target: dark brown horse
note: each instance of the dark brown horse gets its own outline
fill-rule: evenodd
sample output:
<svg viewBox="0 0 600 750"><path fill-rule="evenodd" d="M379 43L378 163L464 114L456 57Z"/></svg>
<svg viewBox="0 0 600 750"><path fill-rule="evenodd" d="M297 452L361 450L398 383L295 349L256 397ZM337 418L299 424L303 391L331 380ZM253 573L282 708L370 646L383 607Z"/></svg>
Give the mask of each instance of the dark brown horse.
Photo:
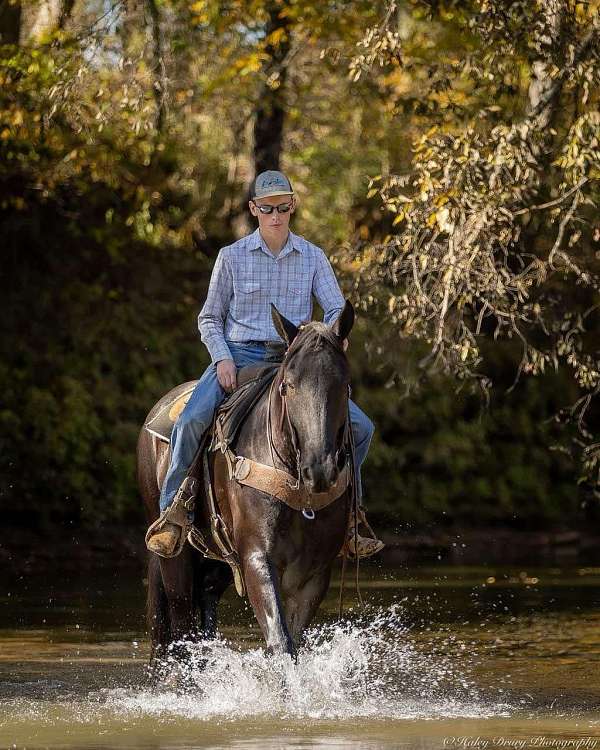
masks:
<svg viewBox="0 0 600 750"><path fill-rule="evenodd" d="M229 480L225 459L220 452L210 454L215 496L239 557L249 599L270 651L294 655L303 632L313 617L328 589L333 563L344 541L350 509L351 491L349 487L337 500L316 513L314 521L265 493ZM312 322L299 329L273 309L273 322L287 345L286 355L275 376L274 387L261 398L243 424L235 446L236 453L297 475L311 493L325 492L337 480L343 461L343 442L348 411L349 367L341 342L348 337L354 321L354 310L348 301L334 325ZM205 558L187 543L178 558L165 559L150 555L147 612L154 657L174 641L215 636L216 608L220 597L232 580L228 565ZM167 469L168 447L142 428L138 443L138 479L150 522L159 516L159 491ZM267 422L272 426L272 443L267 439ZM203 513L203 504L198 497L196 514ZM284 399L288 417L281 419Z"/></svg>

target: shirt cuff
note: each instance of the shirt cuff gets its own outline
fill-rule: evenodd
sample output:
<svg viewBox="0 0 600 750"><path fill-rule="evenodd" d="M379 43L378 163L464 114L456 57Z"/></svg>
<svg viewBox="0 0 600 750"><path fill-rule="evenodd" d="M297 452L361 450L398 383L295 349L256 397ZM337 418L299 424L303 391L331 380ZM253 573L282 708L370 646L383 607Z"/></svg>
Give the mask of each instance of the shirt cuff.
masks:
<svg viewBox="0 0 600 750"><path fill-rule="evenodd" d="M330 325L338 318L341 313L343 309L343 303L342 306L333 308L328 310L329 311L324 312L323 321L325 324Z"/></svg>
<svg viewBox="0 0 600 750"><path fill-rule="evenodd" d="M234 360L227 344L224 342L211 343L205 343L209 353L213 364L217 364L221 360L229 359Z"/></svg>

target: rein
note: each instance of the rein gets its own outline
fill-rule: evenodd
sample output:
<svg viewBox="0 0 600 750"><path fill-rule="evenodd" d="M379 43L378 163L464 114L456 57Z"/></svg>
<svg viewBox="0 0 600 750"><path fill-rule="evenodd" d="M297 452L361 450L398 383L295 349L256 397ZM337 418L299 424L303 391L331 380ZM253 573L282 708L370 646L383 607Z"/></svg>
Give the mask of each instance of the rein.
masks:
<svg viewBox="0 0 600 750"><path fill-rule="evenodd" d="M296 434L290 420L284 393L285 393L284 382L282 379L278 389L282 402L282 407L279 428L280 432L283 432L283 427L284 417L287 417L288 427L290 431L292 443L295 452L297 477L296 481L293 485L288 483L290 489L298 490L300 487L301 476L300 457L300 452L297 443ZM266 419L267 421L267 438L272 462L275 467L274 452L282 464L286 467L286 462L281 455L275 446L272 435L272 425L271 408L274 379L269 388Z"/></svg>

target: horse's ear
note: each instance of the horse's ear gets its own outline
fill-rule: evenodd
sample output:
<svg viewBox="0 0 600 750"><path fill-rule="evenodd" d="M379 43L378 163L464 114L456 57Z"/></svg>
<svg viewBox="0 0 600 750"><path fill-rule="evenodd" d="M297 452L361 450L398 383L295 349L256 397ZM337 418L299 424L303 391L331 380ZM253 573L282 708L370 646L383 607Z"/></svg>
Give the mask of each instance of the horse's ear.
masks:
<svg viewBox="0 0 600 750"><path fill-rule="evenodd" d="M354 308L349 300L346 300L344 307L336 320L331 325L332 330L341 340L346 339L349 335L353 326L355 318Z"/></svg>
<svg viewBox="0 0 600 750"><path fill-rule="evenodd" d="M280 314L275 305L271 302L271 314L273 323L277 331L283 340L286 341L288 348L297 334L299 329L290 321L281 314Z"/></svg>

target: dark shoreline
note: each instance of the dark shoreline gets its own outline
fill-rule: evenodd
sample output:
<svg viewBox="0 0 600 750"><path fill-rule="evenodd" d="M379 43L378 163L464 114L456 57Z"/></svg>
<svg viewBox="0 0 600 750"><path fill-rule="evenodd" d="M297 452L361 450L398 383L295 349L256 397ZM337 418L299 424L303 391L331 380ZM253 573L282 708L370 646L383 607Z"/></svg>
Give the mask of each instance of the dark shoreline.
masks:
<svg viewBox="0 0 600 750"><path fill-rule="evenodd" d="M380 536L387 544L379 558L384 565L421 565L425 564L472 565L526 564L553 565L600 565L600 532L592 533L589 528L565 529L566 528L521 531L506 527L482 528L458 528L417 530L395 533L383 531ZM0 545L0 565L5 574L25 573L31 574L54 570L75 571L112 568L117 569L138 566L143 570L147 555L143 541L144 529L136 525L122 528L118 532L78 530L74 532L54 531L44 534L25 529L11 529Z"/></svg>

